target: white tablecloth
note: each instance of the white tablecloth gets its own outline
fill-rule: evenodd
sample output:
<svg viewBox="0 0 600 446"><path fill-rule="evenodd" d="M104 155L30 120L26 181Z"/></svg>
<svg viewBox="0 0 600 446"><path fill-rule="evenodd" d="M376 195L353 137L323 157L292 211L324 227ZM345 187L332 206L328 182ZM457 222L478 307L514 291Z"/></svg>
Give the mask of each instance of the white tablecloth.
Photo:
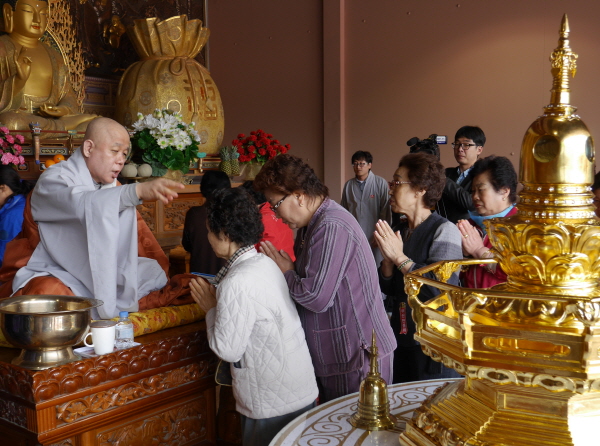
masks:
<svg viewBox="0 0 600 446"><path fill-rule="evenodd" d="M297 418L289 424L275 437L269 446L333 446L337 445L352 446L356 445L367 446L398 445L398 436L404 429L406 422L411 418L413 411L421 405L423 401L440 386L447 382L457 381L456 379L441 379L392 385L388 387L388 395L390 402L390 412L398 418L398 422L394 430L388 431L369 432L352 427L348 420L357 409L358 399L358 393L345 396L316 407Z"/></svg>

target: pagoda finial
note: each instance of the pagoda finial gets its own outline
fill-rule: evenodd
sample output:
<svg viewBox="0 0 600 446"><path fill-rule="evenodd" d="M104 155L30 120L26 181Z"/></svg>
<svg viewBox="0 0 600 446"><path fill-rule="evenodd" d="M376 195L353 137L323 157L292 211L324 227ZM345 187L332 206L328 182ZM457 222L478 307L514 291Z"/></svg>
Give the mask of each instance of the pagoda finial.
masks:
<svg viewBox="0 0 600 446"><path fill-rule="evenodd" d="M370 358L370 370L369 375L375 375L379 376L378 363L378 348L376 342L376 338L375 329L373 329L372 336L372 342Z"/></svg>
<svg viewBox="0 0 600 446"><path fill-rule="evenodd" d="M564 13L560 27L558 46L552 53L550 57L551 65L551 71L553 78L553 83L551 91L551 103L545 108L547 113L553 114L568 115L572 114L576 109L570 105L570 86L569 75L574 77L577 69L576 62L578 55L573 52L570 47L569 38L570 29L567 15Z"/></svg>

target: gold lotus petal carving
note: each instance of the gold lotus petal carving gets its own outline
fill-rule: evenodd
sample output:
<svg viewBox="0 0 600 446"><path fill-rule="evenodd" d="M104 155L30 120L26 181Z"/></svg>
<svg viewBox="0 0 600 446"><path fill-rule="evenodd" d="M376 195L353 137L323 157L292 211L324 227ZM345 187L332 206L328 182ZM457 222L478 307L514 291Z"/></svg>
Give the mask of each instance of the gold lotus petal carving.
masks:
<svg viewBox="0 0 600 446"><path fill-rule="evenodd" d="M592 281L597 280L600 274L600 228L596 225L581 224L577 225L557 224L551 225L533 224L516 224L495 222L491 227L490 235L493 244L501 255L500 264L514 282L531 282L546 285L590 287L595 285Z"/></svg>

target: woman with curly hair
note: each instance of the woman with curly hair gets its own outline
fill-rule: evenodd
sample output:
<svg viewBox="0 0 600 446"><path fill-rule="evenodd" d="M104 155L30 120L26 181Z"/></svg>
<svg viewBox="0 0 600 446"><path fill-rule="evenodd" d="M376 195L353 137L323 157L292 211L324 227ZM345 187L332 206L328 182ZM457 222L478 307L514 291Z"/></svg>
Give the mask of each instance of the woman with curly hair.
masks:
<svg viewBox="0 0 600 446"><path fill-rule="evenodd" d="M311 167L299 158L288 154L282 154L267 162L255 179L255 187L264 193L272 209L293 229L298 229L294 247L296 262L292 261L288 252L275 249L271 243L261 243L261 250L276 261L284 275L291 295L298 307L319 385L320 401L324 402L359 390L361 381L368 374L370 362L369 352L373 330L376 334L379 356L379 369L383 378L389 383L392 375L392 359L395 342L384 307L378 283L375 262L369 242L357 221L348 211L328 197L328 188L319 181Z"/></svg>
<svg viewBox="0 0 600 446"><path fill-rule="evenodd" d="M518 213L515 204L517 196L517 175L512 163L509 159L505 157L492 155L477 161L472 168L471 175L473 176L472 195L476 212L470 211L470 219L457 221L457 225L462 235L462 245L464 254L469 257L478 258L493 258L491 251L492 246L486 231L485 220L497 217L509 217ZM507 276L498 264L480 264L470 266L460 274L463 286L470 288L488 288L501 283L506 282Z"/></svg>
<svg viewBox="0 0 600 446"><path fill-rule="evenodd" d="M390 184L391 207L393 212L404 214L393 230L388 223L380 220L376 225L375 238L384 257L379 270L379 281L382 291L391 301L392 314L391 323L398 346L394 354L394 383L461 376L454 371L433 360L422 352L420 345L414 338L416 329L407 300L404 284L404 275L412 271L442 260L462 259L461 235L455 225L432 210L442 194L446 183L444 168L435 156L425 153L413 153L403 156ZM439 290L430 286L423 285L418 296L423 303L439 294ZM458 273L454 273L447 283L458 285ZM433 273L427 273L425 277L435 278Z"/></svg>
<svg viewBox="0 0 600 446"><path fill-rule="evenodd" d="M237 410L242 416L243 445L266 445L288 423L300 414L314 406L318 391L313 368L304 334L295 304L290 297L285 279L276 264L266 256L257 252L254 246L261 238L263 230L260 212L252 199L243 188L217 190L208 205L208 240L217 256L228 261L216 276L216 287L201 279L193 279L189 285L194 299L206 313L207 333L210 347L222 360L232 363L229 367L233 378L233 391Z"/></svg>

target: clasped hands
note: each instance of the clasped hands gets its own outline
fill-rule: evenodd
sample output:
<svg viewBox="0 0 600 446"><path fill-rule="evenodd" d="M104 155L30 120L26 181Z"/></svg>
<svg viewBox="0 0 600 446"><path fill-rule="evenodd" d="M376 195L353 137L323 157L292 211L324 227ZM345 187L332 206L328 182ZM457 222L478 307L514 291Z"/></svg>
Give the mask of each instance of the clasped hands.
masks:
<svg viewBox="0 0 600 446"><path fill-rule="evenodd" d="M458 220L457 226L461 234L462 247L464 255L473 257L474 258L482 258L484 253L490 249L483 244L483 239L479 231L467 220Z"/></svg>
<svg viewBox="0 0 600 446"><path fill-rule="evenodd" d="M216 287L205 280L201 278L194 278L189 282L191 295L195 301L205 313L216 306L217 302L216 297Z"/></svg>
<svg viewBox="0 0 600 446"><path fill-rule="evenodd" d="M384 277L390 277L393 273L394 266L398 265L407 264L408 257L403 253L404 245L400 232L398 230L395 234L387 221L379 220L376 224L376 229L374 233L374 237L382 255L384 258L381 265L381 271Z"/></svg>
<svg viewBox="0 0 600 446"><path fill-rule="evenodd" d="M294 263L291 258L286 251L282 250L277 250L273 244L269 241L260 242L260 252L266 255L274 261L283 273L289 270L294 270L295 268Z"/></svg>

